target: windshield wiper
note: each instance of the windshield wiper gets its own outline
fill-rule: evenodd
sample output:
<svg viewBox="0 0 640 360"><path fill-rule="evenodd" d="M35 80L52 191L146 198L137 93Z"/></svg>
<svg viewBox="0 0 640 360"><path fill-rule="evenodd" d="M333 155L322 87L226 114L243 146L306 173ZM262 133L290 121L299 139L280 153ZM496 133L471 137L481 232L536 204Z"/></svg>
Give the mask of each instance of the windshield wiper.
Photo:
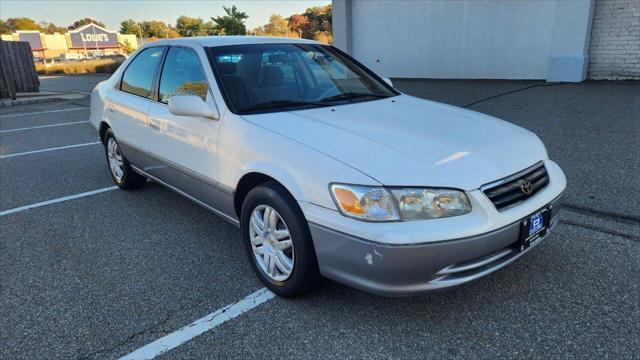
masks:
<svg viewBox="0 0 640 360"><path fill-rule="evenodd" d="M305 106L309 105L318 106L328 106L328 104L320 102L310 101L304 101L282 100L274 100L260 103L238 110L243 112L250 111L275 108L285 106Z"/></svg>
<svg viewBox="0 0 640 360"><path fill-rule="evenodd" d="M366 97L381 98L385 98L389 97L388 95L371 93L346 92L341 94L320 99L318 102L322 103L326 103L334 101L347 100Z"/></svg>

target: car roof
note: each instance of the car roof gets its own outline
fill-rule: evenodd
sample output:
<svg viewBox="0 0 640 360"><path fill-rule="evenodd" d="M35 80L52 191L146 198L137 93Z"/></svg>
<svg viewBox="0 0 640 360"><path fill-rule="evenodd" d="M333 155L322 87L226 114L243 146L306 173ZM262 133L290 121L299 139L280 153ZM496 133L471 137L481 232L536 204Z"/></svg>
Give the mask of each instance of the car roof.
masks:
<svg viewBox="0 0 640 360"><path fill-rule="evenodd" d="M204 37L190 37L186 38L164 39L149 43L148 43L143 47L167 45L194 44L194 43L204 47L211 47L233 45L256 44L298 43L303 44L321 44L321 43L313 40L292 38L280 37L252 36L208 36Z"/></svg>

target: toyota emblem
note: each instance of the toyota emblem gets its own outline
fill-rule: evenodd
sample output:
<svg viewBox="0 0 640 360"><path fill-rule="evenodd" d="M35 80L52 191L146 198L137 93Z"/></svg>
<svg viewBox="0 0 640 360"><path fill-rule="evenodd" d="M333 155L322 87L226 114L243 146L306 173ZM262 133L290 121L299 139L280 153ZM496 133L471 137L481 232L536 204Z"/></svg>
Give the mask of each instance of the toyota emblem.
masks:
<svg viewBox="0 0 640 360"><path fill-rule="evenodd" d="M522 180L520 184L520 188L523 193L527 195L529 195L533 192L534 188L532 183L528 180Z"/></svg>

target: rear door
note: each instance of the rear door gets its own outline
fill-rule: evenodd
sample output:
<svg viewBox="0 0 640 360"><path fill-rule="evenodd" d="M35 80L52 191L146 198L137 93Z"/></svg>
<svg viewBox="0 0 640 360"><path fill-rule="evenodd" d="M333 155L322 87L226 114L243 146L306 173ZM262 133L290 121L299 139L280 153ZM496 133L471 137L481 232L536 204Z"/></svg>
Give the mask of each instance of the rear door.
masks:
<svg viewBox="0 0 640 360"><path fill-rule="evenodd" d="M151 47L139 52L126 68L118 85L108 96L107 113L111 126L123 152L129 161L138 166L144 166L146 162L142 155L150 147L148 123L148 110L153 98L154 81L159 70L165 47Z"/></svg>
<svg viewBox="0 0 640 360"><path fill-rule="evenodd" d="M218 154L218 135L221 121L195 116L176 116L169 111L168 102L171 97L177 95L197 95L211 106L215 105L200 57L195 48L179 46L171 46L167 52L159 79L158 94L157 101L152 103L149 108L150 150L157 163L146 171L151 175L176 188L196 199L214 208L220 208L220 195L217 186Z"/></svg>

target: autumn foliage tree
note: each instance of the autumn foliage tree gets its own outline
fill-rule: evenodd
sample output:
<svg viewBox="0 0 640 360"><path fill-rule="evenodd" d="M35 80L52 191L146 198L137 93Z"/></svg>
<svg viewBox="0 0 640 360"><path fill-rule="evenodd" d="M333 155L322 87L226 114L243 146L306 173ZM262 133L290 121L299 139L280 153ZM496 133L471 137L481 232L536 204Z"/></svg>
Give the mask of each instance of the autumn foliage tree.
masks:
<svg viewBox="0 0 640 360"><path fill-rule="evenodd" d="M144 21L139 23L141 31L143 37L152 38L175 38L180 37L180 35L175 28L161 21L154 20L152 21Z"/></svg>
<svg viewBox="0 0 640 360"><path fill-rule="evenodd" d="M33 20L25 17L19 18L9 18L1 23L0 24L3 33L9 33L13 32L17 30L35 30L42 31L43 29L41 25L37 23Z"/></svg>
<svg viewBox="0 0 640 360"><path fill-rule="evenodd" d="M307 33L303 37L320 41L326 43L332 43L332 32L331 23L332 17L331 4L326 6L307 8L303 14L308 20L310 25L309 25ZM312 31L312 34L308 33Z"/></svg>
<svg viewBox="0 0 640 360"><path fill-rule="evenodd" d="M255 35L277 36L280 37L299 37L298 34L289 30L288 23L287 19L282 16L277 14L271 15L268 23L261 27L259 27L253 30L252 34Z"/></svg>
<svg viewBox="0 0 640 360"><path fill-rule="evenodd" d="M263 26L254 29L250 34L254 35L281 36L312 39L325 43L332 43L331 12L331 5L326 6L307 8L303 14L292 14L289 18L285 18L277 14L271 15L269 22Z"/></svg>
<svg viewBox="0 0 640 360"><path fill-rule="evenodd" d="M124 34L131 34L153 39L213 35L243 35L247 33L245 22L249 16L234 6L228 7L222 6L226 15L214 17L207 21L197 18L184 15L177 18L175 27L158 20L137 22L131 19L125 20L120 23L120 32ZM316 40L326 43L332 43L331 16L331 5L307 8L303 14L294 14L287 18L277 14L271 15L268 23L253 30L250 34L286 37L299 37ZM10 33L17 30L36 30L49 33L60 32L66 30L51 23L43 22L39 24L30 18L10 18L5 21L0 20L0 33ZM73 30L88 24L92 23L102 27L106 27L104 23L90 18L83 18L75 22L66 29Z"/></svg>
<svg viewBox="0 0 640 360"><path fill-rule="evenodd" d="M10 18L5 21L0 19L0 33L5 34L9 34L16 31L21 30L34 30L43 32L48 34L52 34L57 32L62 33L66 31L66 28L57 26L55 24L42 21L42 22L37 23L33 20L25 17L19 18Z"/></svg>
<svg viewBox="0 0 640 360"><path fill-rule="evenodd" d="M304 37L309 38L314 31L313 31L311 23L307 17L301 14L294 14L289 17L288 22L288 26L291 32L298 34L299 37Z"/></svg>

